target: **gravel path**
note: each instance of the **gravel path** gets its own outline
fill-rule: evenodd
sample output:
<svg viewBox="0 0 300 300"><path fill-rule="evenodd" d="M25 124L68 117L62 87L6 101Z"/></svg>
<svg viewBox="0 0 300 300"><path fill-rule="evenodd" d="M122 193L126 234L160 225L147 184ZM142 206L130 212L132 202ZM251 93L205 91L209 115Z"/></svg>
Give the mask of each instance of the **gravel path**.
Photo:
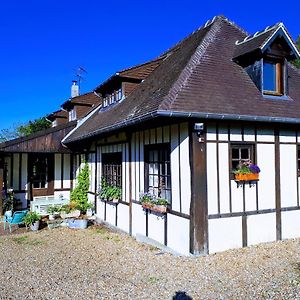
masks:
<svg viewBox="0 0 300 300"><path fill-rule="evenodd" d="M129 236L113 232L102 227L92 227L87 230L81 231L66 229L43 230L37 233L28 232L16 235L0 237L0 299L185 299L300 299L300 240L298 239L268 244L226 252L201 258L185 257L175 257L169 254L165 254L155 248L138 243ZM189 297L173 297L179 291L185 292Z"/></svg>

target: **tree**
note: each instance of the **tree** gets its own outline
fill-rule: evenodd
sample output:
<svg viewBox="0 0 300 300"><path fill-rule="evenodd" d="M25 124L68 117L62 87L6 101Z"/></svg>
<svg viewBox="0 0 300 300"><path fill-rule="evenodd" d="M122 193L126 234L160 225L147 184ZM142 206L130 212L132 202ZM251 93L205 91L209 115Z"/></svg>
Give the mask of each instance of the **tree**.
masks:
<svg viewBox="0 0 300 300"><path fill-rule="evenodd" d="M10 140L15 138L27 136L31 134L35 133L39 131L44 130L51 127L51 123L45 118L47 117L41 117L43 118L36 119L25 124L19 125L13 125L11 128L5 129L0 130L0 142L2 142Z"/></svg>
<svg viewBox="0 0 300 300"><path fill-rule="evenodd" d="M300 69L300 59L296 60L295 59L292 63L298 68ZM299 50L300 50L300 35L299 35L296 43Z"/></svg>

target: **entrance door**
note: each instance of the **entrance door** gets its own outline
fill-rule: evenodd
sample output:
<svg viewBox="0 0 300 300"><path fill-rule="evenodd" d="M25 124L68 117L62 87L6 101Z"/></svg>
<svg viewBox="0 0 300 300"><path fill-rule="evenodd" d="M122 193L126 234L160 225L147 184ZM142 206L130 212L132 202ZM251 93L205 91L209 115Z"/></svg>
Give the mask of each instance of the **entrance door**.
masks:
<svg viewBox="0 0 300 300"><path fill-rule="evenodd" d="M35 197L40 196L54 195L54 154L29 154L29 174L31 190L31 198Z"/></svg>

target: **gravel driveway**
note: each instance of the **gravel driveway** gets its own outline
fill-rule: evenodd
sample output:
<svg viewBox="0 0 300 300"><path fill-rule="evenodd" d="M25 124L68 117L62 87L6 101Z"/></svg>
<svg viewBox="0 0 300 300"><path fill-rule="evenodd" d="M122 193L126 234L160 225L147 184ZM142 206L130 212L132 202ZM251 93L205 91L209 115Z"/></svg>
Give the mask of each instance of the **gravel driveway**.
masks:
<svg viewBox="0 0 300 300"><path fill-rule="evenodd" d="M155 248L138 243L129 236L113 232L102 227L92 227L87 230L79 231L63 228L51 230L43 230L37 233L32 232L0 237L0 299L300 299L300 239L261 245L222 253L199 258L175 257L169 254L165 254ZM189 296L179 298L180 292L184 292Z"/></svg>

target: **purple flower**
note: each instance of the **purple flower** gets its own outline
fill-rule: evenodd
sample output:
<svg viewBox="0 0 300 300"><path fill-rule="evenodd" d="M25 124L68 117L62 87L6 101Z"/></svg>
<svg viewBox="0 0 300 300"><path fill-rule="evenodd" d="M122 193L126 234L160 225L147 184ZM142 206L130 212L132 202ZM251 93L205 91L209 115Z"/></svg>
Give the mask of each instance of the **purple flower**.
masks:
<svg viewBox="0 0 300 300"><path fill-rule="evenodd" d="M255 174L260 173L261 170L260 169L257 165L251 164L249 167L250 171Z"/></svg>

